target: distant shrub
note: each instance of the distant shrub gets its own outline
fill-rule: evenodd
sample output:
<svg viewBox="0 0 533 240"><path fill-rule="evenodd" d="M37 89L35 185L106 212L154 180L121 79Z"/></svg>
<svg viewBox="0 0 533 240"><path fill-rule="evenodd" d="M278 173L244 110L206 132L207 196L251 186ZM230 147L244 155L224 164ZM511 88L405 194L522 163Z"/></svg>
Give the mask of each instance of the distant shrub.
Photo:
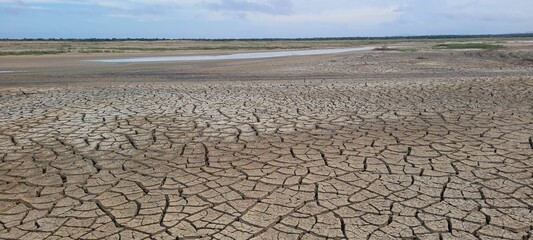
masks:
<svg viewBox="0 0 533 240"><path fill-rule="evenodd" d="M16 55L14 56L21 55L42 55L59 54L66 53L69 51L59 50L29 50L25 51L0 51L0 56L5 56Z"/></svg>

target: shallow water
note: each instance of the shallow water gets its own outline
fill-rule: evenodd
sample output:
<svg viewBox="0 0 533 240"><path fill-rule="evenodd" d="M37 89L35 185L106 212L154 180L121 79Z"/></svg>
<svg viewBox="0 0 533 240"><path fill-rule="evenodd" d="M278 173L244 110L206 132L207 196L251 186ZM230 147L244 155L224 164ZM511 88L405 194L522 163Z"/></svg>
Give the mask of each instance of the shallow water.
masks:
<svg viewBox="0 0 533 240"><path fill-rule="evenodd" d="M339 53L371 50L375 47L361 47L357 48L328 49L310 50L283 51L269 52L242 53L225 55L206 55L184 56L151 57L115 59L89 60L91 61L109 63L125 63L148 62L158 62L181 61L198 61L221 60L251 59L270 58L282 57L315 55Z"/></svg>
<svg viewBox="0 0 533 240"><path fill-rule="evenodd" d="M5 73L13 73L16 71L0 71L0 74Z"/></svg>

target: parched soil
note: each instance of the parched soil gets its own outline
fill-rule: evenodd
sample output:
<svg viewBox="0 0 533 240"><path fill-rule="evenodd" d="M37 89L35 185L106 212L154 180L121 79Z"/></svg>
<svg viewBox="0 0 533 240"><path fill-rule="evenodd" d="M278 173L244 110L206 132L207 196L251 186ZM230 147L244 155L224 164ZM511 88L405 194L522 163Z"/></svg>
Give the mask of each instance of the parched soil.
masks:
<svg viewBox="0 0 533 240"><path fill-rule="evenodd" d="M413 52L364 52L318 56L230 61L118 64L105 64L80 61L88 58L78 56L4 57L0 67L21 72L0 74L0 238L23 239L145 239L185 239L189 238L228 239L531 239L533 233L533 67L522 56L532 56L529 48L492 51L464 50L432 50Z"/></svg>

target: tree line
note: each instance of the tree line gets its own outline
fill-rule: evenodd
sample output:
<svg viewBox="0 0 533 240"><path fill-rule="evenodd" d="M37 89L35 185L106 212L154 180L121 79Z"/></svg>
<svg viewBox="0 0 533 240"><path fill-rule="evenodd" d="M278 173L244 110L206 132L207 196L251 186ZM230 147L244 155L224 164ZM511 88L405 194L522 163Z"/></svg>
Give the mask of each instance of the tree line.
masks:
<svg viewBox="0 0 533 240"><path fill-rule="evenodd" d="M9 38L2 38L0 41L60 41L83 42L102 42L125 41L167 41L176 40L199 41L310 41L333 40L409 40L422 40L426 39L430 40L435 39L458 39L481 38L518 38L533 37L533 33L519 33L515 34L494 34L472 35L431 35L409 36L396 36L374 37L326 37L304 38L230 38L220 39L198 38L23 38L19 39Z"/></svg>

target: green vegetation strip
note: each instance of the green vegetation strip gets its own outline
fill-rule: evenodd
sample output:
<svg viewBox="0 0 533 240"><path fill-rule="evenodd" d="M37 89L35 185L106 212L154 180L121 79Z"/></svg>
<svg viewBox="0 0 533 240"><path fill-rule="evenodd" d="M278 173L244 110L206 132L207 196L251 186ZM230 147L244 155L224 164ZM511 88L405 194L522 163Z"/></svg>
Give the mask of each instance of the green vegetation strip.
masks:
<svg viewBox="0 0 533 240"><path fill-rule="evenodd" d="M442 49L488 49L490 50L501 49L505 47L502 45L491 44L483 43L450 43L448 44L441 44L435 45L435 48Z"/></svg>
<svg viewBox="0 0 533 240"><path fill-rule="evenodd" d="M67 53L68 51L49 50L29 50L27 51L0 51L0 56L20 55L43 55L58 54Z"/></svg>

